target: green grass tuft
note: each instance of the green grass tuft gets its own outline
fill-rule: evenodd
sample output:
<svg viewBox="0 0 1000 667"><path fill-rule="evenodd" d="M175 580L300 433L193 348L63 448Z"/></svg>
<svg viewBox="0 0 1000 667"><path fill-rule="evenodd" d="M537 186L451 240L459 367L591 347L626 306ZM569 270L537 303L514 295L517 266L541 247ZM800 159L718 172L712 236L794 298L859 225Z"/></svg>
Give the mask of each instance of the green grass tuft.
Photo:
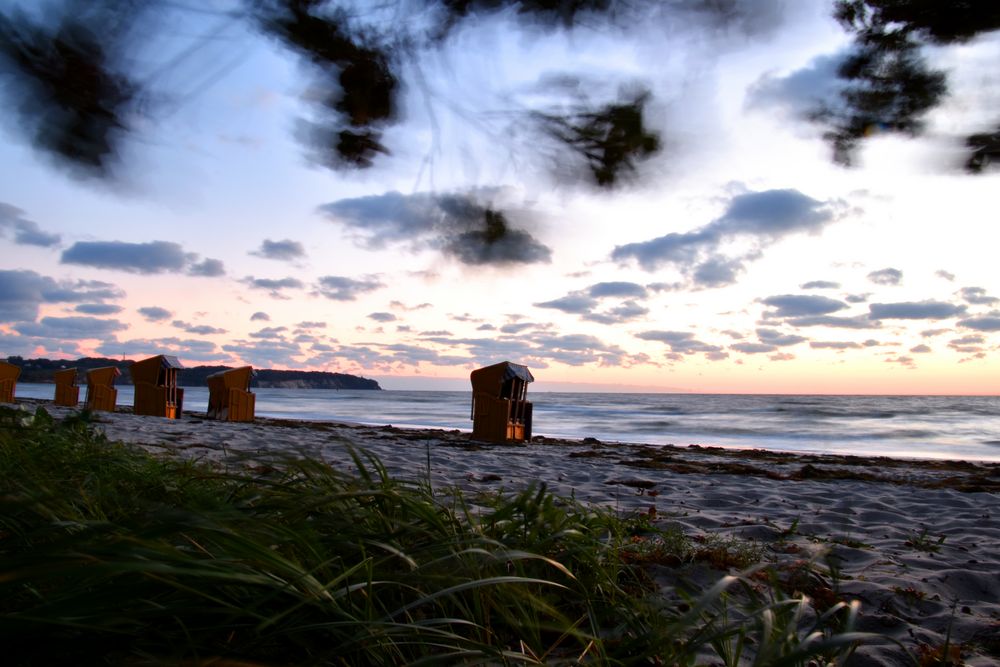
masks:
<svg viewBox="0 0 1000 667"><path fill-rule="evenodd" d="M316 460L287 458L220 467L152 455L108 440L91 428L86 414L56 423L42 409L34 414L0 407L0 639L9 665L112 664L394 665L399 664L695 664L707 651L731 665L733 654L759 653L775 664L799 664L846 655L864 636L850 631L856 609L839 604L818 614L805 598L789 599L745 575L730 577L679 608L666 608L646 568L683 560L704 549L679 533L659 531L655 539L635 538L651 526L554 496L541 485L519 493L480 497L473 506L457 490L392 480L376 457L354 451L355 470L343 471ZM752 547L722 542L711 545L724 566L745 566L760 555Z"/></svg>

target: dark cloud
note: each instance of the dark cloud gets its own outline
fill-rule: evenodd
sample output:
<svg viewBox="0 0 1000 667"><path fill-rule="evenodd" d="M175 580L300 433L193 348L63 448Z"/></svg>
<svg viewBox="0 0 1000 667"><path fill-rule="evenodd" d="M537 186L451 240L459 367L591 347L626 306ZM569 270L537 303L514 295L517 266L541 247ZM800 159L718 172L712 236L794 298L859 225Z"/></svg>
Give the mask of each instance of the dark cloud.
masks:
<svg viewBox="0 0 1000 667"><path fill-rule="evenodd" d="M847 295L844 300L848 303L854 304L865 303L867 302L871 295L867 293L863 294Z"/></svg>
<svg viewBox="0 0 1000 667"><path fill-rule="evenodd" d="M120 299L125 293L113 285L99 281L58 281L33 271L21 270L0 270L0 321L6 322L25 321L33 321L38 317L39 305L43 303L91 303L109 299Z"/></svg>
<svg viewBox="0 0 1000 667"><path fill-rule="evenodd" d="M511 323L503 325L499 328L499 332L506 334L518 334L524 331L536 328L537 324L530 322L522 322L520 323Z"/></svg>
<svg viewBox="0 0 1000 667"><path fill-rule="evenodd" d="M844 302L823 296L807 295L777 295L763 299L762 302L773 309L766 314L770 317L802 317L824 315L842 310L848 307Z"/></svg>
<svg viewBox="0 0 1000 667"><path fill-rule="evenodd" d="M867 278L873 283L880 285L889 286L899 285L902 279L903 275L902 271L891 267L874 271L867 274Z"/></svg>
<svg viewBox="0 0 1000 667"><path fill-rule="evenodd" d="M324 276L319 278L314 288L316 293L329 299L339 301L355 301L359 295L375 291L385 286L383 283L373 277L358 280L340 276Z"/></svg>
<svg viewBox="0 0 1000 667"><path fill-rule="evenodd" d="M137 310L143 317L150 321L160 321L168 319L172 316L172 312L161 307L152 306L154 307L142 307Z"/></svg>
<svg viewBox="0 0 1000 667"><path fill-rule="evenodd" d="M909 353L919 354L929 353L933 351L929 346L924 344L921 344L910 348Z"/></svg>
<svg viewBox="0 0 1000 667"><path fill-rule="evenodd" d="M648 314L648 309L629 298L614 306L604 307L598 299L620 298L631 294L646 295L645 287L634 283L610 283L599 283L585 290L572 292L564 297L545 302L533 303L535 307L559 310L567 313L579 315L583 320L610 325L632 321Z"/></svg>
<svg viewBox="0 0 1000 667"><path fill-rule="evenodd" d="M836 282L820 280L806 282L800 285L800 289L806 290L809 289L840 289L840 284Z"/></svg>
<svg viewBox="0 0 1000 667"><path fill-rule="evenodd" d="M590 286L586 291L593 298L615 297L630 298L645 298L647 295L647 289L640 284L629 282L601 282Z"/></svg>
<svg viewBox="0 0 1000 667"><path fill-rule="evenodd" d="M70 316L68 317L44 317L38 322L28 322L16 324L13 328L22 335L58 339L81 339L106 338L121 330L127 329L128 325L117 320L111 319L102 319L84 316Z"/></svg>
<svg viewBox="0 0 1000 667"><path fill-rule="evenodd" d="M270 321L270 316L266 313L262 311L257 311L250 316L250 321Z"/></svg>
<svg viewBox="0 0 1000 667"><path fill-rule="evenodd" d="M551 257L551 250L526 232L511 225L510 217L515 223L526 215L522 212L500 211L486 201L498 199L502 193L497 189L484 189L468 193L445 195L422 193L407 195L396 192L351 199L345 199L321 206L319 210L356 233L358 243L370 249L379 249L392 245L401 245L415 251L433 248L468 265L532 263L548 263Z"/></svg>
<svg viewBox="0 0 1000 667"><path fill-rule="evenodd" d="M987 294L985 289L980 287L965 287L960 290L961 297L968 303L976 305L991 305L1000 303L1000 299L991 296Z"/></svg>
<svg viewBox="0 0 1000 667"><path fill-rule="evenodd" d="M259 257L282 261L294 261L305 257L306 253L302 243L288 239L278 241L264 240L259 249L250 252L249 254Z"/></svg>
<svg viewBox="0 0 1000 667"><path fill-rule="evenodd" d="M681 272L692 285L703 287L719 287L733 283L748 263L759 258L764 248L787 236L798 233L816 233L837 218L838 204L815 200L795 190L788 189L746 193L733 197L723 215L705 226L690 232L672 233L649 241L616 246L611 257L620 262L635 260L644 270L651 271L670 265ZM737 255L725 255L722 247L737 239L750 246Z"/></svg>
<svg viewBox="0 0 1000 667"><path fill-rule="evenodd" d="M193 263L187 268L187 274L191 276L202 277L216 277L224 275L226 273L223 261L216 259L207 258L202 261Z"/></svg>
<svg viewBox="0 0 1000 667"><path fill-rule="evenodd" d="M955 280L956 276L952 273L945 270L939 270L935 272L935 275L945 280L952 282Z"/></svg>
<svg viewBox="0 0 1000 667"><path fill-rule="evenodd" d="M175 337L159 337L155 339L134 339L122 341L111 341L102 343L96 347L96 352L107 357L145 357L155 354L168 354L177 356L184 360L199 361L212 361L222 363L230 363L234 361L230 356L220 351L214 342L197 339L182 339Z"/></svg>
<svg viewBox="0 0 1000 667"><path fill-rule="evenodd" d="M868 329L879 328L879 323L870 319L866 316L843 317L824 315L809 316L790 318L785 320L785 324L795 327L810 327L819 326L835 328L858 329Z"/></svg>
<svg viewBox="0 0 1000 667"><path fill-rule="evenodd" d="M758 109L777 110L791 120L807 118L818 108L825 108L835 105L844 86L843 80L838 77L838 71L849 55L846 51L835 55L823 55L816 57L805 67L785 76L777 76L773 74L765 74L749 88L745 104L748 109Z"/></svg>
<svg viewBox="0 0 1000 667"><path fill-rule="evenodd" d="M295 326L302 329L327 328L327 322L313 321L303 321L296 324Z"/></svg>
<svg viewBox="0 0 1000 667"><path fill-rule="evenodd" d="M923 337L935 337L945 333L950 333L952 330L948 328L937 328L933 329L929 329L921 331L920 334Z"/></svg>
<svg viewBox="0 0 1000 667"><path fill-rule="evenodd" d="M743 342L730 345L729 349L737 351L746 354L751 354L768 353L776 351L778 348L774 345L759 343Z"/></svg>
<svg viewBox="0 0 1000 667"><path fill-rule="evenodd" d="M198 335L203 335L222 334L227 333L227 330L206 325L196 325L180 320L174 320L171 324L173 326L183 330L187 333Z"/></svg>
<svg viewBox="0 0 1000 667"><path fill-rule="evenodd" d="M277 327L265 327L255 332L250 333L249 337L256 339L273 340L285 340L285 334L288 330L287 327L281 326Z"/></svg>
<svg viewBox="0 0 1000 667"><path fill-rule="evenodd" d="M221 345L223 350L251 365L258 368L282 368L286 369L299 367L304 363L295 358L302 356L302 347L298 344L281 340L270 340L250 341L238 340L228 344Z"/></svg>
<svg viewBox="0 0 1000 667"><path fill-rule="evenodd" d="M799 335L787 334L774 329L762 328L758 328L756 331L759 340L763 343L780 347L784 347L798 344L807 340L807 339Z"/></svg>
<svg viewBox="0 0 1000 667"><path fill-rule="evenodd" d="M396 315L388 312L372 312L367 317L372 320L378 322L384 323L393 322L397 320Z"/></svg>
<svg viewBox="0 0 1000 667"><path fill-rule="evenodd" d="M292 289L303 289L305 286L300 280L290 277L278 279L254 278L253 276L247 276L240 281L251 289L267 290L273 298L284 298L281 290Z"/></svg>
<svg viewBox="0 0 1000 667"><path fill-rule="evenodd" d="M976 355L980 354L984 351L982 346L985 342L985 338L980 335L968 335L949 341L948 347L958 353Z"/></svg>
<svg viewBox="0 0 1000 667"><path fill-rule="evenodd" d="M118 313L122 311L123 307L113 304L89 303L85 304L79 304L73 309L77 312L89 315L109 315Z"/></svg>
<svg viewBox="0 0 1000 667"><path fill-rule="evenodd" d="M17 244L24 245L32 245L42 247L53 247L60 243L61 237L57 234L52 234L45 232L34 222L25 218L23 210L6 203L0 202L0 236L9 237Z"/></svg>
<svg viewBox="0 0 1000 667"><path fill-rule="evenodd" d="M856 342L844 341L814 341L810 343L810 347L814 349L831 349L836 350L857 349L861 349L862 345Z"/></svg>
<svg viewBox="0 0 1000 667"><path fill-rule="evenodd" d="M597 300L580 292L575 292L565 296L549 301L536 303L532 304L536 307L559 310L563 312L574 314L587 314L598 306Z"/></svg>
<svg viewBox="0 0 1000 667"><path fill-rule="evenodd" d="M993 315L991 316L985 316L969 318L958 321L959 326L977 331L990 332L1000 331L1000 315Z"/></svg>
<svg viewBox="0 0 1000 667"><path fill-rule="evenodd" d="M724 357L725 353L721 347L703 342L695 338L694 333L679 331L645 331L634 335L639 339L664 343L670 350L668 358L679 361L682 357L704 352L707 358L716 359Z"/></svg>
<svg viewBox="0 0 1000 667"><path fill-rule="evenodd" d="M198 254L185 252L180 244L166 241L155 241L144 243L132 243L116 241L100 242L76 242L62 253L61 262L65 264L73 264L140 274L177 273L186 272L190 275L203 276L216 276L224 274L224 267L220 260L208 259L198 262Z"/></svg>
<svg viewBox="0 0 1000 667"><path fill-rule="evenodd" d="M966 311L966 306L958 306L949 303L929 300L918 302L874 303L869 305L870 312L869 317L874 320L895 319L944 319L961 315Z"/></svg>

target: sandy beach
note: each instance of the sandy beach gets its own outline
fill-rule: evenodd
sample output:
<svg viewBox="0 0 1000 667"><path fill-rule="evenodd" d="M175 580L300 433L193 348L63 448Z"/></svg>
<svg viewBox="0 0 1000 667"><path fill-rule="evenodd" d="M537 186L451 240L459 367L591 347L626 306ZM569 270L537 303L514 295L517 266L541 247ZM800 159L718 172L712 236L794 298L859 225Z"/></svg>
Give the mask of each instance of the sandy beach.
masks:
<svg viewBox="0 0 1000 667"><path fill-rule="evenodd" d="M861 602L860 629L898 640L913 656L930 656L948 643L967 665L1000 665L1000 464L833 456L803 456L755 450L734 450L694 446L670 447L539 438L523 445L496 445L471 441L469 433L258 418L254 424L214 422L197 413L186 413L178 421L120 413L95 415L99 426L112 440L135 444L149 451L231 465L292 453L314 457L351 469L351 448L367 451L379 458L394 477L412 480L429 479L434 486L457 486L471 494L519 489L540 482L559 495L619 511L645 513L661 528L675 527L697 540L716 535L743 540L777 571L791 579L811 561L818 564L809 593L819 597L832 587L842 598ZM668 600L676 588L709 582L725 574L696 561L671 567L659 565L655 574ZM862 646L850 661L852 665L912 665L898 644L887 642ZM42 401L19 401L26 410L42 404L57 418L71 412Z"/></svg>

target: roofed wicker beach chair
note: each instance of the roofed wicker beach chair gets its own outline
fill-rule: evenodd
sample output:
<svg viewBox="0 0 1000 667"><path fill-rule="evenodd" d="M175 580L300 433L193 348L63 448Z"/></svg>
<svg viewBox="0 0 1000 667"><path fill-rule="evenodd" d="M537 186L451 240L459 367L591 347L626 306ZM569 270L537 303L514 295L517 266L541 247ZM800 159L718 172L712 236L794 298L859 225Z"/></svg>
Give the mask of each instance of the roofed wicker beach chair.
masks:
<svg viewBox="0 0 1000 667"><path fill-rule="evenodd" d="M77 369L73 367L54 372L55 389L54 404L59 406L76 407L79 402L79 395L80 387L76 384L77 380Z"/></svg>
<svg viewBox="0 0 1000 667"><path fill-rule="evenodd" d="M178 372L183 367L175 356L158 355L134 363L129 368L135 390L134 397L134 414L139 415L156 416L175 419L181 417L183 405L183 389L177 386Z"/></svg>
<svg viewBox="0 0 1000 667"><path fill-rule="evenodd" d="M121 371L115 366L92 369L87 372L87 392L85 406L88 410L114 412L117 398L117 391L114 387L114 380L121 375Z"/></svg>
<svg viewBox="0 0 1000 667"><path fill-rule="evenodd" d="M532 427L532 403L526 401L527 384L535 380L526 366L505 361L473 371L470 376L473 392L472 404L473 438L493 442L518 442L530 440Z"/></svg>
<svg viewBox="0 0 1000 667"><path fill-rule="evenodd" d="M249 384L253 373L251 365L222 371L210 375L206 378L209 390L207 417L211 419L244 422L250 422L254 421L255 395L249 391Z"/></svg>
<svg viewBox="0 0 1000 667"><path fill-rule="evenodd" d="M16 383L21 371L20 367L5 361L0 361L0 403L13 403L15 399L15 393Z"/></svg>

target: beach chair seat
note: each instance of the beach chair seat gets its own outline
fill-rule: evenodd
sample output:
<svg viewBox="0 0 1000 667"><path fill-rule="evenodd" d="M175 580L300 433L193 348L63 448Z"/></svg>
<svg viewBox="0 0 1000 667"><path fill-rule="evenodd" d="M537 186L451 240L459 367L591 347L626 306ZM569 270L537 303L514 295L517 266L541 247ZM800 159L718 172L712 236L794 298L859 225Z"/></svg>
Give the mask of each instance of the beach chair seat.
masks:
<svg viewBox="0 0 1000 667"><path fill-rule="evenodd" d="M209 390L207 417L211 419L244 422L250 422L254 421L255 401L255 395L249 391L249 385L252 374L252 366L246 366L218 372L210 375L206 378Z"/></svg>
<svg viewBox="0 0 1000 667"><path fill-rule="evenodd" d="M176 419L182 415L184 390L177 386L178 372L183 367L175 356L158 355L141 361L135 362L129 367L134 387L134 414L139 415L155 416Z"/></svg>
<svg viewBox="0 0 1000 667"><path fill-rule="evenodd" d="M54 375L55 387L54 404L59 406L76 407L79 402L79 395L80 387L76 384L77 378L77 370L75 367L55 371Z"/></svg>
<svg viewBox="0 0 1000 667"><path fill-rule="evenodd" d="M509 362L502 362L472 372L470 377L473 388L472 413L473 427L472 438L494 442L519 442L531 439L533 405L526 400L527 384L535 380L526 366Z"/></svg>
<svg viewBox="0 0 1000 667"><path fill-rule="evenodd" d="M13 403L15 400L15 395L16 383L21 371L20 367L5 361L0 361L0 403Z"/></svg>
<svg viewBox="0 0 1000 667"><path fill-rule="evenodd" d="M89 370L87 374L87 392L85 404L86 409L93 411L103 411L114 412L117 399L117 391L114 387L114 380L121 375L121 371L116 367L103 367Z"/></svg>

